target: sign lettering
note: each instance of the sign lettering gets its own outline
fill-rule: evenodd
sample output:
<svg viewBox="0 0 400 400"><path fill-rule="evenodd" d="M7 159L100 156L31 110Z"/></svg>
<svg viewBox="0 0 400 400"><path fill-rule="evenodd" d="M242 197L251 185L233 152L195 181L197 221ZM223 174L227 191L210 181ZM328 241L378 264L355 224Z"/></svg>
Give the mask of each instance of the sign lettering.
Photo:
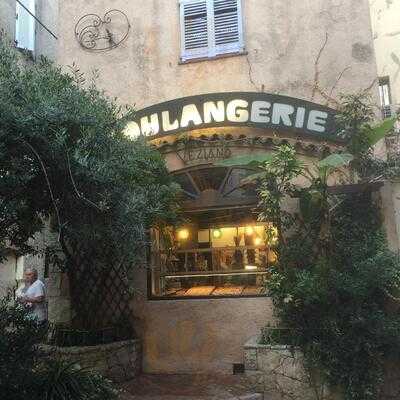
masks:
<svg viewBox="0 0 400 400"><path fill-rule="evenodd" d="M329 139L338 139L338 129L335 122L336 111L330 108L310 102L294 98L272 94L245 92L227 92L193 96L169 101L145 108L137 112L134 120L127 124L125 133L132 138L142 135L147 136L151 139L182 132L212 127L233 126L245 126L263 129L272 129L279 131L316 136L322 136Z"/></svg>
<svg viewBox="0 0 400 400"><path fill-rule="evenodd" d="M195 147L190 146L186 147L183 153L182 160L187 164L201 162L205 162L216 161L214 160L229 158L232 154L230 149L224 146L219 145L215 146L210 146L212 147L207 146Z"/></svg>

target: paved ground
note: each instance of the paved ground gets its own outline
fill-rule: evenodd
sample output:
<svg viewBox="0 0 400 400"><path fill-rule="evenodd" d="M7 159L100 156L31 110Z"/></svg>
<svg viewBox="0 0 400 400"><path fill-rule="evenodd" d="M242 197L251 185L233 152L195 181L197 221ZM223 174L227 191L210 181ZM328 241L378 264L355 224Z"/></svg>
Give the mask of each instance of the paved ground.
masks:
<svg viewBox="0 0 400 400"><path fill-rule="evenodd" d="M134 380L123 385L123 400L238 400L261 400L262 396L255 393L246 381L243 375L220 375L216 376L206 375L155 375L144 374Z"/></svg>

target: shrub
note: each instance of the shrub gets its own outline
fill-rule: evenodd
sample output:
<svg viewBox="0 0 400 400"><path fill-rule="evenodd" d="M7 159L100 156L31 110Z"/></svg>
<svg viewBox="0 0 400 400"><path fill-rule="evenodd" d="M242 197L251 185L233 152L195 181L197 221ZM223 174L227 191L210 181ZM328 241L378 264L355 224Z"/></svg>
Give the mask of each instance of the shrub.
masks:
<svg viewBox="0 0 400 400"><path fill-rule="evenodd" d="M33 253L35 249L30 240L49 220L51 229L57 234L58 243L48 251L54 256L52 262L68 272L71 282L71 299L77 328L97 329L116 323L117 315L109 315L103 311L110 308L109 298L115 294L103 295L109 288L100 286L101 282L107 282L107 274L116 271L124 280L124 292L131 295L132 268L143 263L148 243L147 231L150 227L175 222L177 209L176 198L178 188L169 174L161 154L149 146L144 137L133 140L125 134L125 126L133 119L134 111L131 107L124 107L96 87L95 79L86 79L76 66L72 66L69 74L45 58L31 65L21 66L13 49L0 40L0 97L8 100L0 102L0 260L10 244L21 253ZM81 276L102 274L94 288L92 280L84 278L85 290L78 287ZM92 318L87 318L87 308L81 307L91 301L97 306L90 308ZM126 302L126 296L121 296L121 302Z"/></svg>
<svg viewBox="0 0 400 400"><path fill-rule="evenodd" d="M368 195L354 195L348 197L338 208L332 219L332 258L315 262L305 246L300 265L284 268L276 267L268 284L269 291L272 297L282 325L290 329L304 353L308 369L319 369L323 377L332 386L339 385L344 388L345 398L351 400L377 399L384 375L384 364L387 359L400 356L400 315L391 313L387 308L388 296L400 283L400 269L398 257L389 251L380 227L379 212ZM292 251L299 258L299 246L290 244L295 238L288 241L286 248L281 250L284 254L283 259L292 259Z"/></svg>
<svg viewBox="0 0 400 400"><path fill-rule="evenodd" d="M96 373L82 369L77 365L60 360L48 358L41 358L39 345L47 330L40 327L24 307L13 302L10 294L0 300L0 392L2 400L24 400L28 399L35 400L111 400L118 397L118 392L113 388L112 383Z"/></svg>
<svg viewBox="0 0 400 400"><path fill-rule="evenodd" d="M110 400L118 398L118 391L115 389L110 381L95 373L81 368L74 363L61 360L48 360L47 362L41 363L35 372L35 378L33 390L38 396L41 395L43 400L73 400L77 399L88 400Z"/></svg>
<svg viewBox="0 0 400 400"><path fill-rule="evenodd" d="M29 388L29 384L33 379L33 372L32 367L38 363L38 357L37 346L44 332L38 326L35 320L31 318L22 305L14 304L11 300L11 293L0 300L0 393L7 399L23 399L28 398Z"/></svg>

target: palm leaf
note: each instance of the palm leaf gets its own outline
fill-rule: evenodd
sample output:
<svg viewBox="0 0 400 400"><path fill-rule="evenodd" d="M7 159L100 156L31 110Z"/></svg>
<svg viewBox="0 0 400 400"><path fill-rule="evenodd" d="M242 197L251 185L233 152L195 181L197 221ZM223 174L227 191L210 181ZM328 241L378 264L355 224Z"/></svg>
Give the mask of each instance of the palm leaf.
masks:
<svg viewBox="0 0 400 400"><path fill-rule="evenodd" d="M351 154L347 153L335 153L328 156L322 160L318 162L317 166L320 168L325 169L334 169L342 167L350 163L354 158L355 157Z"/></svg>
<svg viewBox="0 0 400 400"><path fill-rule="evenodd" d="M268 153L257 153L255 154L242 155L233 157L220 161L215 164L218 166L223 166L227 167L234 166L244 166L257 167L267 162L272 160L274 154Z"/></svg>
<svg viewBox="0 0 400 400"><path fill-rule="evenodd" d="M376 126L372 128L368 128L365 133L365 136L367 140L369 145L372 146L376 144L377 142L383 138L393 129L396 122L398 118L398 116L394 116L396 117L389 118L384 120L383 122Z"/></svg>
<svg viewBox="0 0 400 400"><path fill-rule="evenodd" d="M260 173L255 173L244 178L239 182L244 185L245 185L253 183L259 179L263 178L265 176L265 172L258 172Z"/></svg>

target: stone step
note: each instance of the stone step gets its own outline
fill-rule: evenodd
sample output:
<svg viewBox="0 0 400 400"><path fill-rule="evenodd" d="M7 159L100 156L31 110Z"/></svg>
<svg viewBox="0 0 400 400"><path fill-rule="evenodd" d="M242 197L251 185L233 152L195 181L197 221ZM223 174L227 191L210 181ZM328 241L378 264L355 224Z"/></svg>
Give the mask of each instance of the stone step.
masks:
<svg viewBox="0 0 400 400"><path fill-rule="evenodd" d="M250 380L247 375L226 375L216 374L212 375L200 374L196 375L182 374L143 374L131 381L120 386L124 393L121 400L264 400L262 385L257 385L259 377L253 375Z"/></svg>
<svg viewBox="0 0 400 400"><path fill-rule="evenodd" d="M121 396L121 400L264 400L264 396L259 393L253 393L255 394L250 394L232 397L227 397L219 395L215 396L183 396L161 395L152 396L150 395L140 395L124 394Z"/></svg>

